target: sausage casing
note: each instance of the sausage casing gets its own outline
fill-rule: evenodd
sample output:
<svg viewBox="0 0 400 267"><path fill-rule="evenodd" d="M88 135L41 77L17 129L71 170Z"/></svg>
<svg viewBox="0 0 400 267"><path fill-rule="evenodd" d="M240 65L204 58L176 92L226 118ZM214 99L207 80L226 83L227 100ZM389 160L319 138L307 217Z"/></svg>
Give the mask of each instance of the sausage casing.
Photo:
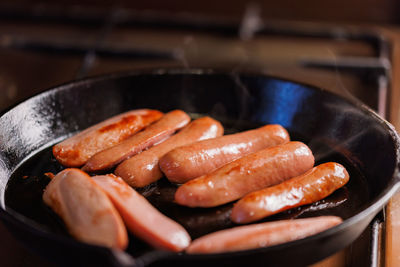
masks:
<svg viewBox="0 0 400 267"><path fill-rule="evenodd" d="M174 110L166 114L157 121L142 131L133 135L114 146L99 152L93 156L88 160L83 168L84 171L95 172L102 170L109 169L126 159L139 153L155 144L165 140L169 137L176 131L188 124L190 121L190 117L184 112L180 110Z"/></svg>
<svg viewBox="0 0 400 267"><path fill-rule="evenodd" d="M94 176L93 179L108 195L120 213L129 230L136 235L155 247L161 249L175 251L180 251L186 248L190 243L191 239L189 235L183 227L171 219L161 213L149 203L146 199L127 184L119 177L112 175L104 175L102 176Z"/></svg>
<svg viewBox="0 0 400 267"><path fill-rule="evenodd" d="M171 182L180 183L184 183L197 177L207 174L224 165L234 160L243 156L260 150L269 147L278 145L289 142L290 138L288 133L281 125L267 125L260 128L243 132L200 141L184 146L179 147L169 152L161 158L159 164L162 171Z"/></svg>
<svg viewBox="0 0 400 267"><path fill-rule="evenodd" d="M121 249L125 249L128 243L128 239L125 226L120 216L103 190L85 173L78 169L65 169L56 175L47 186L44 192L43 197L44 202L54 210L63 220L72 236L81 241L92 244Z"/></svg>
<svg viewBox="0 0 400 267"><path fill-rule="evenodd" d="M277 185L266 188L259 191L252 192L244 197L235 204L231 214L231 219L237 223L249 223L288 209L315 202L325 198L339 188L345 185L349 179L349 174L343 166L337 163L329 162L320 165L299 176L292 178Z"/></svg>
<svg viewBox="0 0 400 267"><path fill-rule="evenodd" d="M314 163L314 157L310 149L304 144L300 142L290 142L285 144L261 150L238 159L221 167L213 172L190 181L184 184L178 188L175 194L175 201L179 204L191 207L212 207L227 203L240 198L248 193L268 187L282 182L292 177L300 175L313 167Z"/></svg>
<svg viewBox="0 0 400 267"><path fill-rule="evenodd" d="M70 167L79 167L85 164L88 159L98 152L116 144L142 129L151 123L159 119L163 114L157 110L139 109L120 114L106 120L90 127L83 131L57 144L53 148L53 154L55 157L62 165Z"/></svg>
<svg viewBox="0 0 400 267"><path fill-rule="evenodd" d="M236 227L212 233L199 238L193 241L186 251L187 253L192 254L217 253L236 251L271 246L304 238L308 236L316 234L341 223L342 218L334 216L321 216L318 217L290 220L275 221Z"/></svg>
<svg viewBox="0 0 400 267"><path fill-rule="evenodd" d="M177 147L197 141L216 137L223 135L223 127L219 122L209 117L203 117L193 121L179 132L162 143L124 161L115 169L115 174L121 177L130 185L134 187L142 187L147 185L160 179L163 175L159 167L159 159L169 151Z"/></svg>

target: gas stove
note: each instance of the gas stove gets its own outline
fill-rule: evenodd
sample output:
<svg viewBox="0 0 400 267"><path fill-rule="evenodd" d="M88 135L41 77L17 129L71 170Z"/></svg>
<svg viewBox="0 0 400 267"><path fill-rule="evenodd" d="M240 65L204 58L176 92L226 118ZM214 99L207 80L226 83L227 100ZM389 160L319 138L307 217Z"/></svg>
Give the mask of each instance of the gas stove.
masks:
<svg viewBox="0 0 400 267"><path fill-rule="evenodd" d="M138 12L125 9L112 9L105 13L90 9L80 10L73 9L57 10L43 8L39 10L16 9L0 11L0 87L0 110L5 110L19 101L53 86L76 79L115 72L164 67L192 68L197 67L229 70L233 73L252 70L321 87L347 98L357 99L375 110L380 115L389 119L395 126L400 125L396 87L398 82L393 70L397 66L393 60L397 45L391 29L377 27L277 21L265 21L260 18L257 6L249 5L240 20L233 20L145 11ZM384 266L393 266L387 258L391 256L392 246L387 233L397 233L395 228L388 224L397 214L392 207L398 202L390 202L388 212L379 213L363 234L349 247L315 266ZM8 266L53 266L45 260L37 257L18 244L0 224L0 256Z"/></svg>

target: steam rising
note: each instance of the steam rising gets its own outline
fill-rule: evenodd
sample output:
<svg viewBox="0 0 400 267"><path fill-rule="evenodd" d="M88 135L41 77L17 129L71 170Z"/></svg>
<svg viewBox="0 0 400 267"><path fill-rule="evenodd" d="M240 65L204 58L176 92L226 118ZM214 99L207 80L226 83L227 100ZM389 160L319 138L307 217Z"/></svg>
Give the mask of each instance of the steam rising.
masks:
<svg viewBox="0 0 400 267"><path fill-rule="evenodd" d="M255 3L252 3L248 4L243 17L241 25L240 24L239 35L240 39L244 40L248 40L252 39L257 30L261 27L262 23L262 21L260 17L261 11L260 5Z"/></svg>
<svg viewBox="0 0 400 267"><path fill-rule="evenodd" d="M319 147L318 151L314 151L315 160L318 161L330 156L335 153L339 152L350 158L349 152L344 148L359 144L362 139L365 143L365 135L371 134L377 136L377 133L380 133L379 136L386 136L386 133L384 129L378 125L374 124L368 125L360 130L359 127L353 127L352 123L357 124L367 116L362 110L351 106L346 106L332 102L327 102L323 105L328 109L333 110L334 114L335 114L334 121L329 122L327 125L329 131L325 138L311 139L308 145L312 148ZM335 137L339 137L341 136L346 136L346 138L342 139L338 142L333 141ZM326 144L330 147L321 148L320 144ZM360 144L365 146L370 145L377 145L375 144ZM328 139L330 135L332 139Z"/></svg>

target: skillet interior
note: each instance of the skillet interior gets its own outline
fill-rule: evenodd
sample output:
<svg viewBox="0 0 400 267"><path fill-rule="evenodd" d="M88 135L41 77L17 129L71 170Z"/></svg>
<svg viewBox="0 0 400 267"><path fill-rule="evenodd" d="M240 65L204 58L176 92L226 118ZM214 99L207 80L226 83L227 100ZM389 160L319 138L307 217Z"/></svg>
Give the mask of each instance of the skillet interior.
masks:
<svg viewBox="0 0 400 267"><path fill-rule="evenodd" d="M222 121L228 132L252 128L269 123L279 123L289 130L293 140L301 140L308 144L315 154L318 163L333 160L343 163L350 171L351 179L348 185L323 201L313 205L291 210L267 220L333 214L348 220L340 226L317 236L275 247L236 253L202 256L174 255L155 252L145 244L133 238L127 252L139 259L136 264L146 264L155 260L184 264L190 263L207 264L257 262L265 266L265 260L274 264L290 264L291 255L302 255L301 259L296 259L296 264L307 264L326 256L345 246L358 236L387 199L397 181L394 176L398 163L397 151L398 145L397 136L389 126L365 108L351 103L329 93L315 88L273 78L254 75L231 75L192 71L178 72L166 74L126 75L88 80L64 86L31 99L14 108L0 119L1 169L0 173L1 205L8 215L17 213L18 219L31 226L45 237L51 236L68 247L76 246L76 242L68 237L59 219L45 207L41 200L41 193L48 180L43 174L47 172L57 172L62 168L52 157L49 150L42 149L75 132L113 115L134 108L154 108L164 111L179 108L191 113L194 117L207 114ZM228 218L231 205L213 209L191 209L179 207L171 202L175 188L164 180L145 189L141 192L163 212L183 224L193 238L212 231L233 226ZM12 172L12 179L7 180Z"/></svg>

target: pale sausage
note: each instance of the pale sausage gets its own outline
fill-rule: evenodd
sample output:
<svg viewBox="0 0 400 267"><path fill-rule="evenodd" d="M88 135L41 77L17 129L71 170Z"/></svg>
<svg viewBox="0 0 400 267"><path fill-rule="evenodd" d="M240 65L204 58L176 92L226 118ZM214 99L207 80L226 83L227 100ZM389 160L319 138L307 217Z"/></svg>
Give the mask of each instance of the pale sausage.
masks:
<svg viewBox="0 0 400 267"><path fill-rule="evenodd" d="M183 227L171 219L161 213L149 203L146 199L127 184L119 177L112 175L105 175L101 176L95 176L91 178L107 193L121 215L128 228L131 232L156 248L178 252L186 248L190 243L191 239L189 235Z"/></svg>
<svg viewBox="0 0 400 267"><path fill-rule="evenodd" d="M276 221L250 225L241 226L212 233L199 238L193 241L186 251L187 253L192 254L219 253L236 251L267 247L284 243L304 238L318 233L340 224L343 220L339 217L333 216L322 216L319 217L291 220Z"/></svg>
<svg viewBox="0 0 400 267"><path fill-rule="evenodd" d="M127 231L123 222L120 216L103 190L85 173L78 169L65 169L56 175L47 186L44 192L43 197L44 202L54 210L63 220L72 236L81 241L91 244L104 246L114 248L125 249L128 243Z"/></svg>

